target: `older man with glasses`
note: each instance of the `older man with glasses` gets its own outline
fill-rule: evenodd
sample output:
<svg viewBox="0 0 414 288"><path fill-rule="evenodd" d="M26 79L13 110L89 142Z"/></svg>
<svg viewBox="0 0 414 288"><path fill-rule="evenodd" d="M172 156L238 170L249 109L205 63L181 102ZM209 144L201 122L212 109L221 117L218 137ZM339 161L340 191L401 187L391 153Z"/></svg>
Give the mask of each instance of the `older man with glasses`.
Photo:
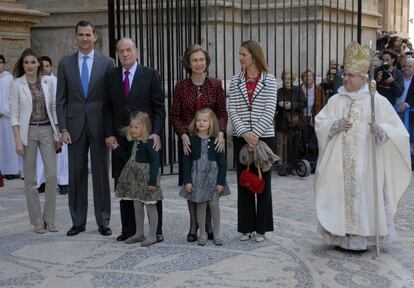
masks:
<svg viewBox="0 0 414 288"><path fill-rule="evenodd" d="M397 102L398 112L403 112L408 108L413 108L414 106L414 83L413 79L414 73L414 58L409 57L411 58L407 58L403 69L404 83L404 90L403 94L399 97L397 98Z"/></svg>
<svg viewBox="0 0 414 288"><path fill-rule="evenodd" d="M393 233L389 228L397 209L398 202L410 183L411 175L411 164L408 133L389 101L378 93L374 95L375 103L376 122L371 124L371 97L367 81L371 60L369 55L357 42L352 42L345 50L343 86L339 88L338 93L330 98L327 104L315 118L315 130L318 140L320 154L316 170L314 187L317 194L316 207L319 226L319 230L329 244L336 245L343 249L350 250L366 250L370 245L374 244L377 231L375 223L375 210L378 209L378 232L381 239ZM375 152L377 163L376 169L378 190L374 191L374 177L373 156ZM374 193L377 193L379 205L375 208L374 201Z"/></svg>

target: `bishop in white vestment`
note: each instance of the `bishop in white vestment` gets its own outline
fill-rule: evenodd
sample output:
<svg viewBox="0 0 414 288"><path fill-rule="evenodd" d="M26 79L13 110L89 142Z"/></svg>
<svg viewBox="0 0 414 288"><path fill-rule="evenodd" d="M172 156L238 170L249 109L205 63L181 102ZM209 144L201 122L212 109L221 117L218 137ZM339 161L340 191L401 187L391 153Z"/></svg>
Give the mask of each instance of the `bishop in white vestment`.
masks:
<svg viewBox="0 0 414 288"><path fill-rule="evenodd" d="M379 205L379 234L382 238L393 233L393 218L396 213L399 200L409 185L411 177L411 163L409 143L409 135L397 114L387 99L377 93L375 99L376 125L371 125L371 98L367 82L370 63L370 56L355 41L347 47L345 54L345 69L343 83L337 94L331 97L327 104L315 118L315 130L317 135L319 148L319 156L315 176L316 208L320 231L330 243L348 250L366 250L369 245L376 242L374 193L378 193ZM377 163L377 184L378 190L374 191L374 180L373 153L376 153ZM375 152L371 142L375 141ZM372 132L376 136L373 140Z"/></svg>

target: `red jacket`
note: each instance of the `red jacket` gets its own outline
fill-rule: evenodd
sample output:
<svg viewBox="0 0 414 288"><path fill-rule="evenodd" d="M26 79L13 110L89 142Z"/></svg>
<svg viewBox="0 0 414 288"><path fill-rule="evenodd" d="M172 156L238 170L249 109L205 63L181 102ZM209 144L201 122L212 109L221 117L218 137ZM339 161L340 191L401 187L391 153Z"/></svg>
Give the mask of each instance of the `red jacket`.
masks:
<svg viewBox="0 0 414 288"><path fill-rule="evenodd" d="M172 109L170 112L170 119L174 128L175 128L177 135L180 136L187 132L188 127L195 115L196 111L196 105L197 87L192 83L191 78L189 78L177 82L175 87L173 101ZM222 85L220 80L210 77L206 77L204 84L200 88L202 103L202 108L210 108L215 112L219 125L219 130L226 134L227 120L226 99Z"/></svg>

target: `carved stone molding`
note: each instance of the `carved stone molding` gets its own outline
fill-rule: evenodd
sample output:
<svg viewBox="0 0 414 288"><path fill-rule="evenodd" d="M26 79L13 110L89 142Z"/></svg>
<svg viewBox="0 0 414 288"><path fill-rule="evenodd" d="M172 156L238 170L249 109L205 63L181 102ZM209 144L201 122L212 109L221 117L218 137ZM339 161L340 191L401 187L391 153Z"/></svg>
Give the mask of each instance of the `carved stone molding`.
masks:
<svg viewBox="0 0 414 288"><path fill-rule="evenodd" d="M31 9L27 9L25 5L17 3L13 0L0 0L0 54L2 54L6 57L7 63L7 67L11 69L23 50L26 48L30 47L30 30L33 25L40 22L42 18L47 16L50 14Z"/></svg>

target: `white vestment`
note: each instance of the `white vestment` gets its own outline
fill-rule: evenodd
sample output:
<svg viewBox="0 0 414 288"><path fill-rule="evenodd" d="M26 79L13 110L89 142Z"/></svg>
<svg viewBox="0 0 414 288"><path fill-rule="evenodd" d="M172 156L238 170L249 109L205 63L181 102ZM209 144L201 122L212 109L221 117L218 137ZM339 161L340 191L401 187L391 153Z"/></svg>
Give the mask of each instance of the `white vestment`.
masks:
<svg viewBox="0 0 414 288"><path fill-rule="evenodd" d="M67 144L63 144L61 152L56 155L57 165L57 185L69 185L68 172L69 172L68 167L68 149ZM41 184L45 183L46 179L43 160L40 153L39 147L37 151L36 170L37 188L39 188Z"/></svg>
<svg viewBox="0 0 414 288"><path fill-rule="evenodd" d="M315 129L318 140L319 150L319 156L315 176L314 188L316 193L316 207L318 220L323 233L338 238L351 235L367 237L376 235L374 202L372 134L368 125L371 121L371 101L367 84L357 92L347 92L343 86L339 89L337 94L330 98L327 104L315 118ZM387 99L381 95L375 94L375 104L376 122L386 135L385 142L376 142L377 173L379 208L379 236L385 236L389 234L389 227L397 210L398 202L410 183L411 175L411 163L409 143L409 135L400 119ZM333 123L342 118L349 119L352 123L352 129L334 134L330 133Z"/></svg>
<svg viewBox="0 0 414 288"><path fill-rule="evenodd" d="M68 180L68 149L66 144L63 144L61 153L58 153L56 158L57 162L57 185L68 185L69 181ZM36 167L37 183L38 187L43 183L45 183L46 179L44 167L43 160L40 153L39 147L37 153ZM52 74L48 76L50 76L54 84L53 87L56 89L57 85L57 77Z"/></svg>
<svg viewBox="0 0 414 288"><path fill-rule="evenodd" d="M15 147L15 142L10 120L9 109L10 85L13 78L11 74L7 71L3 71L0 75L0 170L2 174L8 175L12 175L19 174L21 169L21 165L19 165L19 157L16 152Z"/></svg>

